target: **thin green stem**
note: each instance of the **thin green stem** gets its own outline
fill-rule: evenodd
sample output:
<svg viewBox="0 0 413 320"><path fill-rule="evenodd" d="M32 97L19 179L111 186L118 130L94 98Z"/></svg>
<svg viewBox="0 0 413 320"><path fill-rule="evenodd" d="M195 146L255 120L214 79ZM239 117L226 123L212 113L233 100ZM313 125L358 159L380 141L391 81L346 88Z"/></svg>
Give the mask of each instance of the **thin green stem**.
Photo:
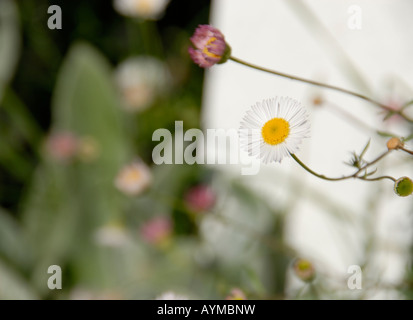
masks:
<svg viewBox="0 0 413 320"><path fill-rule="evenodd" d="M384 153L374 160L368 163L362 167L357 170L354 174L346 176L334 178L328 177L324 175L320 174L317 173L304 164L296 155L292 154L291 155L294 160L304 169L311 174L321 179L329 181L340 181L350 179L352 178L359 179L367 181L375 181L383 179L389 179L393 181L397 181L395 179L389 176L385 176L376 178L367 178L366 176L358 177L359 173L367 170L367 168L383 159L386 156L392 151L390 150L389 150Z"/></svg>
<svg viewBox="0 0 413 320"><path fill-rule="evenodd" d="M413 104L413 100L409 101L402 106L400 110L402 111L409 107L410 106L412 106Z"/></svg>
<svg viewBox="0 0 413 320"><path fill-rule="evenodd" d="M366 181L377 181L385 179L392 180L390 181L396 182L396 179L390 176L379 176L381 177L371 178L359 178Z"/></svg>
<svg viewBox="0 0 413 320"><path fill-rule="evenodd" d="M398 114L403 117L406 121L413 122L413 119L410 118L403 113L402 110L394 110L388 106L385 105L364 95L345 89L338 87L311 80L288 74L265 68L245 61L235 57L231 56L229 59L235 62L248 67L261 71L279 76L293 80L298 81L325 88L347 94L358 98L373 104L385 110L393 113Z"/></svg>
<svg viewBox="0 0 413 320"><path fill-rule="evenodd" d="M293 154L291 154L292 158L303 168L308 172L313 175L321 179L331 181L339 181L351 178L353 178L353 176L346 176L338 178L325 177L327 176L320 174L319 174L314 171L304 164L298 157Z"/></svg>

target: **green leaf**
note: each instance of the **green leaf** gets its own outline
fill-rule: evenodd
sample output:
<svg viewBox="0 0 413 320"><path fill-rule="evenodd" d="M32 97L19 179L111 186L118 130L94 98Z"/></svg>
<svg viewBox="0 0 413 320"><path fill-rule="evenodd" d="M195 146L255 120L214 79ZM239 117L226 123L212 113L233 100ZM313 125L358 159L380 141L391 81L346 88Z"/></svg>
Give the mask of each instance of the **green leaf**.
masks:
<svg viewBox="0 0 413 320"><path fill-rule="evenodd" d="M383 137L395 137L395 135L391 133L382 131L377 131L377 134Z"/></svg>
<svg viewBox="0 0 413 320"><path fill-rule="evenodd" d="M28 244L22 231L20 227L10 214L1 209L0 210L0 257L3 257L17 266L22 268L26 268L30 260L31 255Z"/></svg>
<svg viewBox="0 0 413 320"><path fill-rule="evenodd" d="M114 213L119 210L119 200L113 184L114 179L120 168L129 160L130 153L129 148L131 144L124 130L122 115L116 93L112 83L112 73L108 62L94 49L86 44L76 44L71 50L61 70L53 100L53 118L54 128L61 131L69 131L80 137L89 137L96 141L99 151L98 158L92 163L82 163L77 169L75 175L77 182L77 193L84 209L88 211L86 218L90 218L92 224L102 223L114 217Z"/></svg>
<svg viewBox="0 0 413 320"><path fill-rule="evenodd" d="M38 299L37 295L27 282L19 275L15 271L10 268L0 259L0 300L31 300Z"/></svg>
<svg viewBox="0 0 413 320"><path fill-rule="evenodd" d="M2 0L0 3L0 102L2 99L4 88L10 80L12 76L19 56L18 52L19 52L20 43L19 28L17 18L17 9L14 1L8 0Z"/></svg>
<svg viewBox="0 0 413 320"><path fill-rule="evenodd" d="M413 134L411 134L407 137L402 139L403 142L409 141L413 139Z"/></svg>
<svg viewBox="0 0 413 320"><path fill-rule="evenodd" d="M383 119L383 121L385 121L389 119L396 114L398 114L394 111L389 111L385 116Z"/></svg>
<svg viewBox="0 0 413 320"><path fill-rule="evenodd" d="M362 159L367 151L370 145L370 141L371 141L370 139L364 148L360 155L360 159Z"/></svg>
<svg viewBox="0 0 413 320"><path fill-rule="evenodd" d="M112 84L112 75L109 63L94 49L86 44L76 44L70 51L61 68L53 98L52 109L53 128L57 131L69 131L79 137L89 137L96 141L99 151L96 159L91 162L78 161L71 164L54 163L44 160L35 173L25 205L24 224L34 248L36 262L32 276L38 290L47 295L47 269L51 264L61 265L64 271L64 264L69 262L72 266L87 260L90 265L98 266L99 253L93 241L93 233L99 226L119 218L122 213L120 198L114 186L114 178L127 159L129 143L123 129L123 123L116 94ZM96 270L94 278L88 280L96 285L100 285L104 276ZM83 264L74 268L80 272L76 276L86 278L82 273L85 269Z"/></svg>

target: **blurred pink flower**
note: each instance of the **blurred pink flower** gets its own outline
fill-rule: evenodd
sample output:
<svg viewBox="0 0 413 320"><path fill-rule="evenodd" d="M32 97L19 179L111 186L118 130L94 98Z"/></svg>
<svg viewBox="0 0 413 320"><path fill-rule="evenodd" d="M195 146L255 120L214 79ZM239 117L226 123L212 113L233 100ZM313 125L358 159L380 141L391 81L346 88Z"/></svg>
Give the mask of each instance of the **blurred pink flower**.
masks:
<svg viewBox="0 0 413 320"><path fill-rule="evenodd" d="M193 61L201 67L204 68L208 68L218 63L222 63L228 60L231 50L229 46L225 41L224 36L219 30L209 25L199 25L194 34L190 39L195 48L189 48L189 53Z"/></svg>
<svg viewBox="0 0 413 320"><path fill-rule="evenodd" d="M46 151L48 156L55 160L62 161L67 161L73 159L76 155L78 148L79 141L77 137L73 134L69 132L60 132L58 133L53 133L48 136L46 140L45 145Z"/></svg>
<svg viewBox="0 0 413 320"><path fill-rule="evenodd" d="M172 231L172 223L169 218L165 217L156 217L146 222L141 226L140 233L143 239L147 242L151 244L155 244L156 245L164 243L171 235Z"/></svg>
<svg viewBox="0 0 413 320"><path fill-rule="evenodd" d="M191 210L195 212L202 212L206 211L210 209L214 206L216 200L216 196L214 191L210 187L206 185L199 185L194 187L193 187L188 190L185 195L185 202L187 207Z"/></svg>

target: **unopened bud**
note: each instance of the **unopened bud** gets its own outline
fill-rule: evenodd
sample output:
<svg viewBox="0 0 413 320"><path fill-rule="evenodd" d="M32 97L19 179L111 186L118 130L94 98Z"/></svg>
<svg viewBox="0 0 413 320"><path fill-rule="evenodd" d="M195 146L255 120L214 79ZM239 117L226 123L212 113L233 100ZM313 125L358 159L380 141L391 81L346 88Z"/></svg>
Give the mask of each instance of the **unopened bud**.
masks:
<svg viewBox="0 0 413 320"><path fill-rule="evenodd" d="M388 150L396 150L404 146L403 142L399 139L400 138L394 137L389 140L388 139L387 146Z"/></svg>
<svg viewBox="0 0 413 320"><path fill-rule="evenodd" d="M403 178L399 178L395 183L394 187L394 191L397 195L401 197L405 197L413 194L413 182L410 178L406 177L401 177Z"/></svg>

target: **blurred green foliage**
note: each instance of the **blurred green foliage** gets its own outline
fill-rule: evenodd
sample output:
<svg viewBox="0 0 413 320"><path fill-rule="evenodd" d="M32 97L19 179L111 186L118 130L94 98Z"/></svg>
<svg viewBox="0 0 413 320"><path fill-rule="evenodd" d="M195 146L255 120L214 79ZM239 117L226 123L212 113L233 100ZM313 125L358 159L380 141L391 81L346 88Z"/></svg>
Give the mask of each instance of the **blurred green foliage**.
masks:
<svg viewBox="0 0 413 320"><path fill-rule="evenodd" d="M161 20L151 21L123 17L114 10L111 1L92 1L0 0L0 299L63 299L76 298L109 299L153 299L163 292L173 290L192 298L223 299L234 287L240 287L250 299L291 297L286 295L287 273L296 254L285 242L286 214L290 208L274 208L239 181L231 180L205 167L194 165L152 165L152 149L158 142L152 140L152 133L161 127L174 132L175 121L182 120L186 129L199 127L203 71L190 61L187 52L190 36L197 24L208 22L210 1L172 0ZM122 108L122 98L113 77L117 66L129 56L153 56L165 63L172 79L171 88L157 98L148 109L138 113L127 113ZM56 161L47 154L45 142L53 132L69 132L79 137L92 139L97 148L95 156L87 160L77 158L70 161ZM149 166L153 177L150 188L135 198L125 195L115 188L114 181L120 169L138 157ZM145 242L140 231L145 222L159 215L169 217L173 223L172 237L158 246ZM184 201L187 191L200 184L212 187L217 198L215 204L206 213L193 212ZM61 5L63 13L63 30L47 29L47 8L53 4ZM50 290L47 286L50 265L60 265L63 271L63 290ZM342 222L345 209L336 207L314 191L309 192ZM116 244L106 245L96 240L97 232L114 225L121 234L105 235ZM298 298L318 298L316 291L311 290ZM290 180L293 192L300 194L300 185ZM410 279L405 290L411 297L412 287Z"/></svg>

